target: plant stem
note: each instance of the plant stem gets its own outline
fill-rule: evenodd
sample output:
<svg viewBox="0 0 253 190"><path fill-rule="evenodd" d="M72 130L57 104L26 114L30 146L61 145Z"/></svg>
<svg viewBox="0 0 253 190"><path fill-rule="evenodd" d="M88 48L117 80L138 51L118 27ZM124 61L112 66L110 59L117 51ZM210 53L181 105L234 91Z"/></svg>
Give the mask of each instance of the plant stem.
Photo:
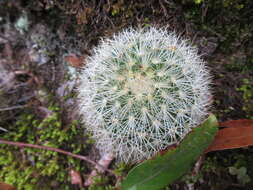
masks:
<svg viewBox="0 0 253 190"><path fill-rule="evenodd" d="M27 106L25 105L16 105L18 106L14 106L5 108L0 108L0 112L3 111L8 111L16 109L21 109Z"/></svg>
<svg viewBox="0 0 253 190"><path fill-rule="evenodd" d="M51 151L57 152L63 154L86 161L96 166L98 166L112 175L116 176L112 170L108 169L92 160L85 156L80 155L65 151L61 149L45 146L38 145L25 143L20 142L16 142L4 140L0 139L0 144L4 144L16 146L21 147L26 147L40 149Z"/></svg>

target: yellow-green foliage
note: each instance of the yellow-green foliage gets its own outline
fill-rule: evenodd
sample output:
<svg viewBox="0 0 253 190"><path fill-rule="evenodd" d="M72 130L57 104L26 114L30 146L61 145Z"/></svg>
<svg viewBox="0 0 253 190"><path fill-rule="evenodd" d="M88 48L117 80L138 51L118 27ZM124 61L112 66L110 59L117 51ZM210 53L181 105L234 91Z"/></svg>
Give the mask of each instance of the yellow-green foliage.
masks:
<svg viewBox="0 0 253 190"><path fill-rule="evenodd" d="M54 152L38 149L13 147L5 145L0 145L0 180L13 185L19 190L33 190L37 189L44 190L58 189L65 190L72 189L70 183L68 173L70 169L73 169L82 172L85 170L84 165L80 160ZM81 150L85 150L83 145L84 139L82 130L78 128L78 123L75 121L68 125L63 125L60 119L61 117L59 108L55 106L48 107L53 113L51 116L43 120L37 119L35 115L28 113L24 113L15 124L9 130L5 135L0 137L9 140L49 146L63 149L72 152L81 154Z"/></svg>
<svg viewBox="0 0 253 190"><path fill-rule="evenodd" d="M127 174L130 170L132 166L129 164L122 162L118 163L115 167L114 172L117 176L126 176Z"/></svg>
<svg viewBox="0 0 253 190"><path fill-rule="evenodd" d="M98 175L94 177L93 178L93 184L90 186L89 186L88 190L114 190L115 188L113 186L109 185L107 185L109 181L109 178L105 176Z"/></svg>
<svg viewBox="0 0 253 190"><path fill-rule="evenodd" d="M203 2L203 0L194 0L195 5L196 4L199 4Z"/></svg>

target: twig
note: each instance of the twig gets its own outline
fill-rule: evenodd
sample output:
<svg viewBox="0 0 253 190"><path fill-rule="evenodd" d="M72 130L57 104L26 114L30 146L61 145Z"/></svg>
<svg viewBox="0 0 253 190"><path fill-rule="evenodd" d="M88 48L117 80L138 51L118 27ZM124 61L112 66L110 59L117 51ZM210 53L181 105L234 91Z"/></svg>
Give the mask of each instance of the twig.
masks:
<svg viewBox="0 0 253 190"><path fill-rule="evenodd" d="M194 190L194 183L188 183L187 186L187 190Z"/></svg>
<svg viewBox="0 0 253 190"><path fill-rule="evenodd" d="M14 106L5 108L0 108L0 112L3 111L8 111L16 109L21 109L25 107L27 107L27 105L16 105L18 106Z"/></svg>
<svg viewBox="0 0 253 190"><path fill-rule="evenodd" d="M45 114L45 118L47 118L53 115L53 112L47 108L42 106L39 106L38 109L40 111L44 114Z"/></svg>
<svg viewBox="0 0 253 190"><path fill-rule="evenodd" d="M1 34L0 33L0 38L1 38L9 42L10 42L10 39L9 39L3 35Z"/></svg>
<svg viewBox="0 0 253 190"><path fill-rule="evenodd" d="M5 129L1 127L0 126L0 130L6 132L7 132L9 131Z"/></svg>
<svg viewBox="0 0 253 190"><path fill-rule="evenodd" d="M84 186L90 186L93 182L93 177L97 176L97 172L103 173L105 171L104 168L108 168L108 167L114 158L113 154L112 153L108 153L104 155L103 155L101 159L98 162L98 163L95 168L90 174L87 180L85 181ZM100 167L103 166L103 168Z"/></svg>
<svg viewBox="0 0 253 190"><path fill-rule="evenodd" d="M200 156L200 157L195 164L192 172L192 175L197 175L198 174L200 170L204 159L204 155Z"/></svg>
<svg viewBox="0 0 253 190"><path fill-rule="evenodd" d="M112 175L116 176L112 170L108 169L101 165L90 159L85 156L80 155L69 152L56 148L45 146L30 144L18 142L8 141L0 139L0 144L4 144L16 146L21 147L26 147L40 149L51 151L57 152L63 154L86 161L94 165L98 166Z"/></svg>
<svg viewBox="0 0 253 190"><path fill-rule="evenodd" d="M166 18L168 17L168 13L166 8L161 0L159 0L159 3L163 11Z"/></svg>
<svg viewBox="0 0 253 190"><path fill-rule="evenodd" d="M204 1L202 5L202 11L201 20L203 24L205 19L205 18L207 14L208 8L209 3Z"/></svg>
<svg viewBox="0 0 253 190"><path fill-rule="evenodd" d="M196 176L199 172L202 165L204 159L204 155L202 156L200 156L200 157L195 164L191 174L191 176ZM194 190L195 183L194 182L192 183L188 183L186 184L187 188L187 190Z"/></svg>

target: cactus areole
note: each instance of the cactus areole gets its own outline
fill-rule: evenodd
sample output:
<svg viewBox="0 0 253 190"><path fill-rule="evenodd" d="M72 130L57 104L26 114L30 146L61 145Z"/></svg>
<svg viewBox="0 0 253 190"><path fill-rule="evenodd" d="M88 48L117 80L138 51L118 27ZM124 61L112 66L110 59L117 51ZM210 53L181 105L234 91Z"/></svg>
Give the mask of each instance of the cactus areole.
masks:
<svg viewBox="0 0 253 190"><path fill-rule="evenodd" d="M174 33L169 33L164 29L151 28L144 29L128 29L114 36L110 39L103 40L98 47L94 49L93 55L87 58L87 63L83 69L80 77L81 81L78 88L79 98L79 108L87 129L92 132L98 148L103 152L112 152L119 160L127 162L134 162L149 158L170 145L179 142L184 138L186 134L199 124L206 118L211 96L209 88L210 78L208 71L203 61L197 53L197 49L191 46L187 41L180 38Z"/></svg>

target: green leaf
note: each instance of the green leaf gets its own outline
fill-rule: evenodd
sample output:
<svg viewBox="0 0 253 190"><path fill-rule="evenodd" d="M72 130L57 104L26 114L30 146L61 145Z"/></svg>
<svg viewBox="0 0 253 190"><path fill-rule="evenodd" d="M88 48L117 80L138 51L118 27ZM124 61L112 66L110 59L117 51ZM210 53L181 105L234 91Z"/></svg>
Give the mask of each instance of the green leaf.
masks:
<svg viewBox="0 0 253 190"><path fill-rule="evenodd" d="M170 150L162 156L160 155L153 159L145 161L137 166L131 170L126 178L122 184L122 190L156 190L160 189L173 182L189 171L195 162L213 140L216 133L218 129L218 123L216 118L212 113L205 122L195 129L185 137L183 141L179 144L177 148Z"/></svg>

